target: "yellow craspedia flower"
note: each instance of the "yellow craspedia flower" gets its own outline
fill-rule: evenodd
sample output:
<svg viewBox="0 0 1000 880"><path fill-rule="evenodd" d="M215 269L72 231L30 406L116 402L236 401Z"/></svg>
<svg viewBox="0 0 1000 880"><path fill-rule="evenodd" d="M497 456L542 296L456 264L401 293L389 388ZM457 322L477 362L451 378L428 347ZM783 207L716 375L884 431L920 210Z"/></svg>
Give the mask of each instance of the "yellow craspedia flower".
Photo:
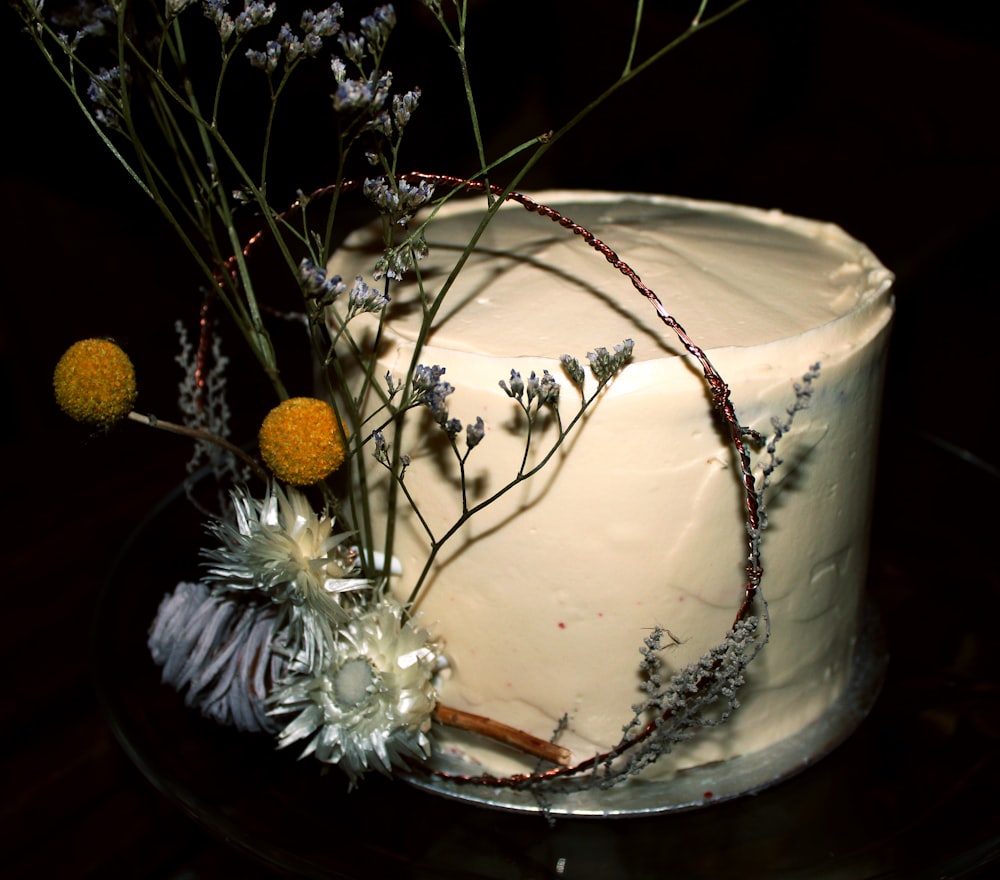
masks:
<svg viewBox="0 0 1000 880"><path fill-rule="evenodd" d="M313 398L299 397L284 401L272 410L263 421L258 438L260 450L264 462L279 480L294 486L312 485L325 478L339 467L346 457L341 428L332 407L324 401Z"/></svg>
<svg viewBox="0 0 1000 880"><path fill-rule="evenodd" d="M70 347L62 356L56 366L53 379L56 402L65 413L77 421L107 427L125 417L132 410L137 394L134 366L126 354L116 343L103 339L92 338L79 341Z"/></svg>

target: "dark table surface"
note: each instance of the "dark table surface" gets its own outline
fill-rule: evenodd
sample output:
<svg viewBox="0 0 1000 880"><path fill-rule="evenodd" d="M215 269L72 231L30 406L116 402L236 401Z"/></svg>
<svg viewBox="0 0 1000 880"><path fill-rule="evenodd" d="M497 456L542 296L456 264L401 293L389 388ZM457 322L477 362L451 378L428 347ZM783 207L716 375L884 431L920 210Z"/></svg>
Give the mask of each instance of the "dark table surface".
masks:
<svg viewBox="0 0 1000 880"><path fill-rule="evenodd" d="M898 313L887 384L870 584L893 654L885 690L867 724L828 761L877 760L876 785L856 797L915 817L896 841L898 852L878 864L879 877L991 876L987 863L999 855L1000 689L995 662L1000 582L995 558L997 477L994 353L999 294L993 262L999 239L997 152L988 122L998 71L996 43L966 10L887 2L793 4L761 0L701 55L691 51L666 78L697 62L700 75L656 94L657 129L650 132L648 95L622 117L598 119L588 138L623 129L620 161L606 164L581 145L541 170L533 184L653 190L751 203L834 220L868 243L897 274ZM18 122L0 185L4 230L0 277L0 414L5 462L3 669L6 675L0 734L2 860L6 876L192 878L272 876L273 872L207 831L160 794L127 759L98 708L89 660L91 624L101 585L128 533L182 475L188 450L178 440L128 425L99 437L68 423L51 403L50 370L66 344L85 334L120 338L135 356L142 381L140 403L168 418L177 382L173 319L194 320L198 299L195 282L152 212L125 185L34 58L18 44L8 15L3 38L23 74L9 116ZM661 819L664 846L683 848L677 816ZM667 856L663 876L718 876L710 861L671 872ZM817 798L828 797L834 770L813 769ZM582 70L553 59L540 64L573 80ZM584 16L566 19L574 37L585 42ZM812 873L776 872L774 876L825 876L819 867ZM544 104L522 109L545 119ZM658 118L676 112L679 129Z"/></svg>

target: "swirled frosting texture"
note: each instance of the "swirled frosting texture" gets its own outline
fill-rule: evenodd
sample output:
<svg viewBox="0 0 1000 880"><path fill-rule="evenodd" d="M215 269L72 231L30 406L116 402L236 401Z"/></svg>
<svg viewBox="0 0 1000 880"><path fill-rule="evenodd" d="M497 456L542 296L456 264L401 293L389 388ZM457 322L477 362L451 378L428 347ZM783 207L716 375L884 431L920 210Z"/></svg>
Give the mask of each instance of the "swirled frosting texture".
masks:
<svg viewBox="0 0 1000 880"><path fill-rule="evenodd" d="M723 639L741 600L746 549L741 497L732 455L714 419L701 371L630 284L595 251L559 226L512 203L500 209L448 296L418 362L443 365L454 390L449 413L467 423L483 418L487 436L468 459L467 472L473 502L496 490L516 473L525 445L517 408L497 385L514 370L563 376L557 358L634 338L636 360L611 384L549 466L471 520L443 549L417 603L424 622L444 637L452 669L441 690L442 702L548 737L565 714L569 723L560 740L580 760L615 744L638 699L638 648L654 626L665 627L678 643L663 654L667 670L688 664ZM838 698L850 668L866 564L873 467L885 350L892 311L891 276L868 249L835 226L748 208L663 197L593 192L547 192L536 197L592 231L618 253L658 295L726 378L741 422L766 433L795 397L791 386L817 360L823 365L810 408L799 415L780 452L785 461L768 496L770 527L764 535L764 585L772 620L772 640L750 668L741 706L729 723L686 742L649 771L656 775L759 750L803 728ZM413 460L405 479L434 533L443 534L460 512L456 465L427 422L417 421L396 441ZM428 293L437 293L482 214L482 204L465 201L444 208L428 228L429 257L419 267ZM414 283L395 285L379 354L379 370L401 377L410 369L420 312ZM395 551L404 568L393 588L405 598L423 565L429 543L415 516L400 512ZM499 747L446 731L440 741L496 773L522 772L533 764ZM377 236L359 232L337 254L331 269L346 277L370 273L379 246ZM532 439L532 461L551 448L552 426ZM374 467L376 520L381 520L384 472ZM563 418L575 412L575 390L563 381Z"/></svg>

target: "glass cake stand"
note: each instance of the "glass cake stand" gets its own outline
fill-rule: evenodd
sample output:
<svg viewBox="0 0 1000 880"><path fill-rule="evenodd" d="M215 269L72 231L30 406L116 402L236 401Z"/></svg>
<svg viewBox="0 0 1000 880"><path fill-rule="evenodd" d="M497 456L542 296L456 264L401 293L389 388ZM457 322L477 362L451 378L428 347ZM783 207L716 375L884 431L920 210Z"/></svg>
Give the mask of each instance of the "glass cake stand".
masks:
<svg viewBox="0 0 1000 880"><path fill-rule="evenodd" d="M276 752L269 737L239 734L203 719L162 683L145 646L146 635L160 598L180 580L196 577L202 527L182 493L176 491L159 506L128 542L109 580L95 619L93 661L99 694L111 725L126 752L154 786L212 833L283 874L307 877L529 878L556 877L706 877L736 865L743 878L843 878L959 876L1000 853L996 809L983 809L1000 776L992 728L965 724L958 734L949 719L953 704L928 713L924 676L941 674L941 662L932 649L918 653L923 670L907 666L901 676L889 670L883 695L865 718L881 679L884 655L871 627L845 699L814 728L768 753L687 774L670 791L652 785L644 795L628 785L597 804L556 802L551 826L532 803L511 803L510 792L470 793L467 788L368 777L350 794L343 776L289 752ZM594 822L597 812L626 818ZM885 626L894 653L893 627ZM928 635L924 647L940 644Z"/></svg>

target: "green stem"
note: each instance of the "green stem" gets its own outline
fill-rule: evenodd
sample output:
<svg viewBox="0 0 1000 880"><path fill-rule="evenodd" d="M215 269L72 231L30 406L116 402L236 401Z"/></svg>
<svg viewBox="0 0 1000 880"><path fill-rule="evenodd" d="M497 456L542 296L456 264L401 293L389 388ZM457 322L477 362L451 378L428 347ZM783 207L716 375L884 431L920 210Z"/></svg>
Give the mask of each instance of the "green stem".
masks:
<svg viewBox="0 0 1000 880"><path fill-rule="evenodd" d="M294 66L285 69L277 87L271 89L269 108L262 148L260 171L260 188L262 192L266 192L266 184L268 163L274 122L276 117L278 101L288 81ZM269 85L271 81L269 76Z"/></svg>
<svg viewBox="0 0 1000 880"><path fill-rule="evenodd" d="M630 73L637 48L638 40L640 32L644 5L644 0L637 0L637 4L633 27L633 32L626 62L622 75L626 76Z"/></svg>
<svg viewBox="0 0 1000 880"><path fill-rule="evenodd" d="M242 288L242 303L246 306L249 317L249 327L244 325L243 331L280 399L287 399L289 395L280 378L273 346L263 322L243 248L224 187L216 176L204 196L214 195L213 202L226 231L231 251L235 259ZM249 179L213 124L208 124L201 115L192 83L184 76L183 85L191 115L195 117L196 127L203 151L214 176L218 174L219 166L214 147L216 143L222 148L228 159L238 167L242 177ZM181 31L178 26L174 33L179 63L186 69L187 60ZM266 211L275 239L280 245L284 243L270 211ZM260 205L266 208L266 203L261 197Z"/></svg>

